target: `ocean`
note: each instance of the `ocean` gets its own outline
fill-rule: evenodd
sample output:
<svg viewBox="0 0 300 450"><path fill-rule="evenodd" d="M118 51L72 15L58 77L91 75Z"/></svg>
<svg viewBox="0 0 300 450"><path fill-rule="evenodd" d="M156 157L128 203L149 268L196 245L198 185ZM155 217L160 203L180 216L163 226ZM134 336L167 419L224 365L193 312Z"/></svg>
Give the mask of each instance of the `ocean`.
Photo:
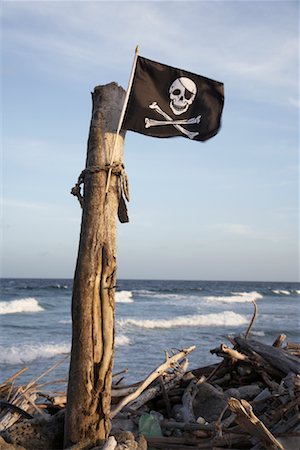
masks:
<svg viewBox="0 0 300 450"><path fill-rule="evenodd" d="M251 332L252 338L271 344L280 333L287 334L287 341L294 342L299 338L300 298L300 283L254 282L136 280L118 280L116 296L116 340L114 373L128 369L125 379L125 383L140 381L165 360L165 351L181 349L195 344L197 349L189 356L189 369L196 368L221 361L209 351L223 343L229 344L226 337L246 332L252 317L254 308L252 301L256 301L258 313ZM29 368L22 375L17 383L27 383L61 360L69 354L71 343L71 312L72 279L2 279L0 299L0 383L25 366ZM68 356L62 364L46 377L45 381L67 379L69 362Z"/></svg>

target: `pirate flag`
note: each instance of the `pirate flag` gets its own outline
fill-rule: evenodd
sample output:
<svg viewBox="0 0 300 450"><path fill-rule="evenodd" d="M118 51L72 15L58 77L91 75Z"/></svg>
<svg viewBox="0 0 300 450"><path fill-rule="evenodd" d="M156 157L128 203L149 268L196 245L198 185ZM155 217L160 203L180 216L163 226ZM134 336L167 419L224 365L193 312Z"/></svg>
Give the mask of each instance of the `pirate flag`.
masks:
<svg viewBox="0 0 300 450"><path fill-rule="evenodd" d="M216 135L220 127L221 117L224 101L224 88L223 83L179 69L138 56L132 84L124 117L122 128L155 137L164 138L176 136L181 136L198 141L204 141Z"/></svg>

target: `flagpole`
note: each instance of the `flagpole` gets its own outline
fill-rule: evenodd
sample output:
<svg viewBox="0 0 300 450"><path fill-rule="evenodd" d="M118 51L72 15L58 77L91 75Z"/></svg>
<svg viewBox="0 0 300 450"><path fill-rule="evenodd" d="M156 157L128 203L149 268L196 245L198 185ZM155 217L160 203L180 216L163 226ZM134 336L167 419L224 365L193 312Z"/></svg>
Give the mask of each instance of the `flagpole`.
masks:
<svg viewBox="0 0 300 450"><path fill-rule="evenodd" d="M136 66L137 62L139 47L137 44L135 51L135 55L133 63L126 93L125 98L120 117L117 129L113 147L111 159L110 163L110 167L108 173L105 195L107 196L108 191L109 187L112 170L112 166L115 157L117 140L120 132L126 109L128 102L129 96L131 89Z"/></svg>

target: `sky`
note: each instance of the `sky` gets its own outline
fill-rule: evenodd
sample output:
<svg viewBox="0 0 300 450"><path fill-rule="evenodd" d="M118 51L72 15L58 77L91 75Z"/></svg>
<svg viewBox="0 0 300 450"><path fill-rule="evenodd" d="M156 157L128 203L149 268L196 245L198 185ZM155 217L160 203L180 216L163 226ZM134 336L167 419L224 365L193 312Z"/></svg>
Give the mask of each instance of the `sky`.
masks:
<svg viewBox="0 0 300 450"><path fill-rule="evenodd" d="M115 81L126 89L137 43L141 56L224 82L225 102L220 133L206 142L194 142L185 138L158 139L131 132L126 132L124 161L130 184L129 224L118 224L118 278L149 279L299 281L299 212L298 207L299 171L299 3L295 1L106 1L6 1L1 2L2 55L1 84L2 185L1 196L1 277L73 278L77 255L81 218L79 203L69 192L85 164L88 133L91 114L91 93L95 87Z"/></svg>

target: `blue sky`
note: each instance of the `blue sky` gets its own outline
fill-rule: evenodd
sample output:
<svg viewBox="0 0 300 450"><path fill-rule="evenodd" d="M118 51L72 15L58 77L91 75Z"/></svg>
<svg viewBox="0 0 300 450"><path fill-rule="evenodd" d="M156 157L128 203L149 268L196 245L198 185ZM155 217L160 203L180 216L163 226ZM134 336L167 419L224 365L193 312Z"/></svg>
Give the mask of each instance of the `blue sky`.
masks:
<svg viewBox="0 0 300 450"><path fill-rule="evenodd" d="M129 206L130 224L118 225L118 278L142 278L220 280L297 281L299 277L298 214L299 162L299 4L295 1L196 1L192 2L68 1L3 1L1 5L2 39L2 199L2 277L72 277L76 261L81 217L80 206L69 193L84 165L91 109L91 92L95 86L115 81L126 89L136 44L140 44L140 55L224 82L225 88L225 104L221 130L218 135L203 144L185 138L155 139L127 131L125 142L125 163L130 182L131 200Z"/></svg>

